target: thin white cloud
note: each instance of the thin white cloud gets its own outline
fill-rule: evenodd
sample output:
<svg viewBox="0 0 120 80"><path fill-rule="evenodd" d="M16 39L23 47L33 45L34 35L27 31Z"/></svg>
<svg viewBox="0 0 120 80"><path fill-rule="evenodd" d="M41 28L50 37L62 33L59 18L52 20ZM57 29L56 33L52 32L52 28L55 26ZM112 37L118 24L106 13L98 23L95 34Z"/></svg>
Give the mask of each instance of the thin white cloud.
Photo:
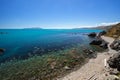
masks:
<svg viewBox="0 0 120 80"><path fill-rule="evenodd" d="M113 25L118 23L120 22L110 22L106 23L102 23L99 25L105 26L109 25Z"/></svg>

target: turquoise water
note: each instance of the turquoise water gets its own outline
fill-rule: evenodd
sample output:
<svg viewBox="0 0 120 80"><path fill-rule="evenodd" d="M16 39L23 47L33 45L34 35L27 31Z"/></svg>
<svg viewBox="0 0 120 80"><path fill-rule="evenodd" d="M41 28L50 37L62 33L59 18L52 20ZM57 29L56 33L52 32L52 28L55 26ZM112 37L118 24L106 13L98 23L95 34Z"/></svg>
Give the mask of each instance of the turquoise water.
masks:
<svg viewBox="0 0 120 80"><path fill-rule="evenodd" d="M27 58L31 55L43 55L48 53L49 52L55 51L62 50L72 47L79 44L82 46L83 45L87 46L89 43L91 39L86 34L93 32L100 32L101 30L84 29L71 29L67 30L61 29L62 30L50 29L1 29L0 32L3 32L3 34L0 34L0 48L4 48L5 50L5 52L1 55L0 56L0 63L3 62L8 61L14 58L24 59Z"/></svg>

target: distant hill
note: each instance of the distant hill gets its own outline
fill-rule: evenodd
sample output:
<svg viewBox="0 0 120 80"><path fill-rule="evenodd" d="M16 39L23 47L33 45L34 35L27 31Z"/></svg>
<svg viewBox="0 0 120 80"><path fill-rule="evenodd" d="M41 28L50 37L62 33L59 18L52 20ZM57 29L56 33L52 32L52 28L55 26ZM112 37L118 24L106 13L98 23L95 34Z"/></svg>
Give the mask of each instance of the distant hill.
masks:
<svg viewBox="0 0 120 80"><path fill-rule="evenodd" d="M26 29L43 29L39 27L33 27L31 28L23 28Z"/></svg>
<svg viewBox="0 0 120 80"><path fill-rule="evenodd" d="M97 29L106 30L110 29L113 25L109 25L105 26L102 26L92 27L92 29Z"/></svg>
<svg viewBox="0 0 120 80"><path fill-rule="evenodd" d="M107 36L116 37L120 37L120 23L119 23L115 25L110 26L112 27L108 29L107 32Z"/></svg>

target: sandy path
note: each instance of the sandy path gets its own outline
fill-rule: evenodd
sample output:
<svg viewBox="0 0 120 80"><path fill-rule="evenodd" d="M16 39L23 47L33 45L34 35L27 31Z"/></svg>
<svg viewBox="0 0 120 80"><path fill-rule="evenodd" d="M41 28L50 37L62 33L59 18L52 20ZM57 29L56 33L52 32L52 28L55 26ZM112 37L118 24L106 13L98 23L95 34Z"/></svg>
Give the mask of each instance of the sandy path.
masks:
<svg viewBox="0 0 120 80"><path fill-rule="evenodd" d="M113 53L116 53L116 51L112 50L109 46L109 50L108 52L98 53L98 55L96 59L90 59L88 63L87 63L79 69L78 70L71 73L64 77L58 80L104 80L105 76L106 78L105 74L108 74L107 70L104 65L105 58L107 60L110 56L112 52ZM113 42L115 40L113 38L107 37L102 36L102 37L105 41L109 42L109 44ZM110 54L108 55L107 53L109 52Z"/></svg>

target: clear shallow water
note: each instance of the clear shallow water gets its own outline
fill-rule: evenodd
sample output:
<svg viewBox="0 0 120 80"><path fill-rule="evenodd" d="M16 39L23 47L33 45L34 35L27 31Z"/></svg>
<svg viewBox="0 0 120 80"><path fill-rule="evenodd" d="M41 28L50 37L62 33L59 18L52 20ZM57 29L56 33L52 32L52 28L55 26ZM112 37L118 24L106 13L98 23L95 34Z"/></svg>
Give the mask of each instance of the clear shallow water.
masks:
<svg viewBox="0 0 120 80"><path fill-rule="evenodd" d="M50 29L52 30L47 29L43 30L45 29L1 29L0 32L6 33L4 34L0 34L0 48L4 48L6 50L4 54L0 55L0 63L11 59L13 58L17 58L24 59L31 55L37 55L35 54L41 55L45 54L49 52L55 51L62 50L72 47L79 44L81 45L88 46L89 43L91 39L86 35L84 35L93 32L100 32L101 30L84 29L79 29L61 30L56 30Z"/></svg>

